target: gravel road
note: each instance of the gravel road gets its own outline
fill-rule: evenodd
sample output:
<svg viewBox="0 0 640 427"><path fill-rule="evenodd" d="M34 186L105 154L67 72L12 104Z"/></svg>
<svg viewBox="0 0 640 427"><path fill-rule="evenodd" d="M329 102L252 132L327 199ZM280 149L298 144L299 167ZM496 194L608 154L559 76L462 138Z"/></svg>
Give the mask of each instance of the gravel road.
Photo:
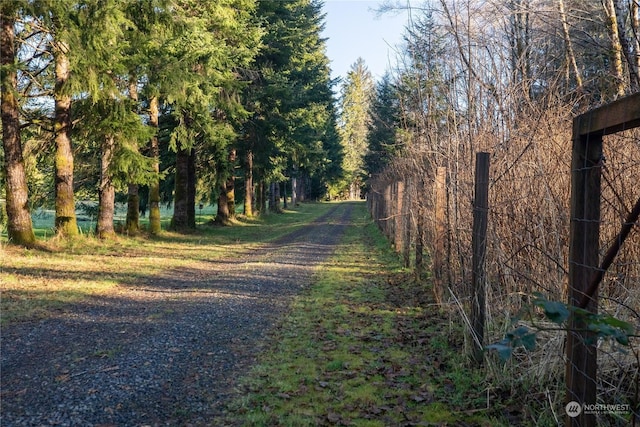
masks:
<svg viewBox="0 0 640 427"><path fill-rule="evenodd" d="M194 426L211 425L211 421L221 413L235 381L248 370L266 343L266 334L286 312L293 297L311 283L313 272L334 250L350 220L352 204L341 204L308 226L261 248L238 257L201 263L197 268L174 270L131 286L123 286L114 297L96 298L75 306L58 317L8 326L2 330L0 353L1 399L0 426Z"/></svg>

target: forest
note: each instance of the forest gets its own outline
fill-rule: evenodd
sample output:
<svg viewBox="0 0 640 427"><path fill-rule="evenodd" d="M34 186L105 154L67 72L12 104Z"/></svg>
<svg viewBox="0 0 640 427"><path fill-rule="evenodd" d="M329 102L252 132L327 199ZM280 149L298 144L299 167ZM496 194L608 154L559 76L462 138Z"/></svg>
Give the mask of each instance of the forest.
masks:
<svg viewBox="0 0 640 427"><path fill-rule="evenodd" d="M436 301L467 328L472 295L474 172L479 151L490 158L485 274L486 326L480 348L490 343L504 359L483 354L488 380L515 391L527 385L540 425L553 425L566 393L557 380L565 375L563 357L568 309L570 262L571 196L572 164L572 119L592 109L637 95L640 90L640 2L636 0L473 0L381 1L377 13L404 13L408 17L403 41L387 74L376 82L362 59L356 59L349 73L339 81L333 80L321 33L324 19L321 1L187 0L31 0L2 2L2 164L0 199L6 201L1 222L10 243L31 247L36 241L31 214L38 209L53 209L55 234L65 240L79 234L78 213L95 217L95 235L101 239L144 232L159 234L164 227L184 233L196 229L196 206L215 206L215 223L230 224L237 213L251 217L311 199L378 199L394 208L379 210L370 204L372 215L417 278L430 277ZM639 200L640 134L636 127L605 136L603 152L596 165L602 176L597 259L601 259L619 240L621 226L631 231L609 267L602 269L598 313L588 325L598 347L598 374L589 385L600 402L638 406L640 348L636 340L640 318L640 237L636 219L626 224ZM598 414L599 424L627 425L630 417ZM126 206L126 221L114 222L116 206ZM160 208L172 209L171 223L161 224ZM471 353L477 345L470 334L464 344ZM148 211L148 223L142 231L140 213Z"/></svg>
<svg viewBox="0 0 640 427"><path fill-rule="evenodd" d="M241 211L249 217L268 208L278 212L281 191L286 191L292 203L323 197L329 184L340 175L342 159L329 63L320 34L322 24L321 4L304 0L287 2L239 0L209 2L187 1L51 1L2 2L2 110L3 150L2 199L6 199L7 239L16 244L31 245L35 239L29 213L40 207L55 209L55 234L65 238L79 234L77 211L96 218L95 234L103 239L115 236L114 215L117 206L126 205L126 219L118 231L134 235L139 229L139 212L149 212L149 233L160 232L160 208L165 205L173 208L170 227L177 230L195 229L195 205L217 205L216 222L225 224L236 215L236 199L242 201Z"/></svg>

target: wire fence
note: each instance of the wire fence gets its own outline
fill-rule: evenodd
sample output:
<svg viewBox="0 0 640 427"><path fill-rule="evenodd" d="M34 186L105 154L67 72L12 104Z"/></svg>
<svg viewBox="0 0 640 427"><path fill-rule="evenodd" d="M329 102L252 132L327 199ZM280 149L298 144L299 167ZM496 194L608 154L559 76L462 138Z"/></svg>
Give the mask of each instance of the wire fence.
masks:
<svg viewBox="0 0 640 427"><path fill-rule="evenodd" d="M477 133L464 139L450 135L436 148L425 138L418 136L404 153L393 160L382 173L372 178L367 198L372 217L402 255L406 265L419 272L430 271L435 299L466 320L472 311L474 183L475 151L490 152L489 201L484 284L485 331L482 345L498 342L512 329L523 325L538 331L534 350L513 349L512 360L504 367L489 353L484 354L488 376L496 380L497 387L512 387L503 378L531 386L530 395L544 412L538 420L563 422L566 403L572 400L561 381L566 372L566 327L550 321L536 300L568 302L569 292L572 180L571 150L572 130L569 110L540 113L538 119L512 133L508 140L500 141L492 135ZM595 405L621 405L616 412L610 407L590 406L588 422L604 425L628 425L632 419L640 420L640 344L632 332L628 344L604 328L630 324L638 331L640 326L640 231L636 222L599 286L598 310L600 321L585 325L592 329L581 351L597 350L597 376L587 371L596 393ZM640 195L640 129L624 129L605 137L598 167L602 185L597 222L599 230L596 266L619 237L620 230ZM467 344L470 355L478 348L471 333ZM467 329L472 330L471 321L463 321Z"/></svg>

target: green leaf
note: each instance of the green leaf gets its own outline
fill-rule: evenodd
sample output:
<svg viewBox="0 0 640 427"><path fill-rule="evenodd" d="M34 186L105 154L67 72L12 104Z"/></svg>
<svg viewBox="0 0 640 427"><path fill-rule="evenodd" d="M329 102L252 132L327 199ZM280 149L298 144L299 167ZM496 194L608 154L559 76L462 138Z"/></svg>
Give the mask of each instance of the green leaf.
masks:
<svg viewBox="0 0 640 427"><path fill-rule="evenodd" d="M557 324L561 324L568 319L570 313L566 305L566 304L556 301L550 301L538 294L537 298L534 302L535 305L543 309L546 317L553 322Z"/></svg>
<svg viewBox="0 0 640 427"><path fill-rule="evenodd" d="M511 332L507 333L506 339L510 341L513 348L516 348L521 346L530 351L535 348L536 340L536 334L532 332L525 326L520 326L515 330Z"/></svg>
<svg viewBox="0 0 640 427"><path fill-rule="evenodd" d="M618 329L622 331L628 335L633 334L635 329L632 324L616 318L611 316L605 316L600 320L606 324Z"/></svg>
<svg viewBox="0 0 640 427"><path fill-rule="evenodd" d="M504 361L508 360L511 356L513 350L511 346L504 344L501 340L501 342L489 345L484 348L488 350L496 350L501 360Z"/></svg>
<svg viewBox="0 0 640 427"><path fill-rule="evenodd" d="M611 316L593 315L588 317L587 326L589 330L595 333L602 338L612 338L622 345L629 346L629 335L633 334L635 329L633 325L629 323Z"/></svg>
<svg viewBox="0 0 640 427"><path fill-rule="evenodd" d="M526 350L531 351L535 349L536 341L536 334L534 333L529 333L520 338L519 343L519 344L523 346Z"/></svg>

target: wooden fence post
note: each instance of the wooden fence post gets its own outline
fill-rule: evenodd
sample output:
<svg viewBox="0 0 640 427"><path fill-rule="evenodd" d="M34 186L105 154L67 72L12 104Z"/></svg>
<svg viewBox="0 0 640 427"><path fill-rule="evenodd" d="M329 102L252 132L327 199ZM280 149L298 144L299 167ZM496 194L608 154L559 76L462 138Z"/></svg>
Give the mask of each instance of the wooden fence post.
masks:
<svg viewBox="0 0 640 427"><path fill-rule="evenodd" d="M435 215L434 216L434 243L433 260L434 280L433 285L434 295L437 303L442 303L444 299L444 282L445 260L445 246L447 241L446 218L447 199L446 192L446 179L447 167L438 167L436 171L434 194L435 201L434 206Z"/></svg>
<svg viewBox="0 0 640 427"><path fill-rule="evenodd" d="M573 122L572 149L570 235L569 262L569 305L577 307L582 305L589 313L597 313L598 307L597 281L594 289L588 289L597 276L599 265L599 242L601 187L601 172L604 160L603 155L603 136L625 130L640 127L640 92L585 113L575 118ZM587 326L582 318L572 312L567 323L566 367L565 378L567 391L566 396L567 409L566 426L571 427L583 426L591 427L596 425L596 414L581 411L570 412L569 408L584 407L583 404L596 404L597 370L597 351L595 334L589 332Z"/></svg>
<svg viewBox="0 0 640 427"><path fill-rule="evenodd" d="M425 218L424 220L425 211L422 200L421 193L424 187L424 180L420 176L417 180L413 197L415 198L416 211L416 222L415 245L415 272L417 277L420 277L423 271L423 258L425 234Z"/></svg>
<svg viewBox="0 0 640 427"><path fill-rule="evenodd" d="M569 306L578 306L598 266L599 258L599 233L601 185L602 135L579 136L574 134L572 150L572 171L570 229L569 274ZM571 314L568 323L566 351L567 358L566 369L567 405L578 404L580 408L585 404L596 404L597 376L597 354L595 334L589 331L583 319ZM567 415L566 425L571 427L576 426L589 427L597 425L595 414L581 411L576 417ZM597 313L597 291L586 308L591 313Z"/></svg>
<svg viewBox="0 0 640 427"><path fill-rule="evenodd" d="M404 214L404 193L405 183L402 181L396 181L396 187L394 209L394 243L396 252L401 254L403 249L404 230L403 226Z"/></svg>
<svg viewBox="0 0 640 427"><path fill-rule="evenodd" d="M489 164L490 160L489 153L479 151L476 155L473 220L472 243L473 252L472 269L472 296L471 323L474 335L472 344L473 352L473 358L477 364L482 364L484 359L483 355L484 329L486 303L485 299L486 291L486 273L485 269L486 251L486 242L488 218L488 210Z"/></svg>
<svg viewBox="0 0 640 427"><path fill-rule="evenodd" d="M392 184L387 183L384 190L383 199L383 209L384 229L384 233L387 238L390 238L392 234L391 218L392 212L391 206L392 194Z"/></svg>
<svg viewBox="0 0 640 427"><path fill-rule="evenodd" d="M403 193L403 212L401 212L403 219L403 223L402 252L404 265L405 269L410 267L410 252L412 232L412 189L412 179L408 177Z"/></svg>

